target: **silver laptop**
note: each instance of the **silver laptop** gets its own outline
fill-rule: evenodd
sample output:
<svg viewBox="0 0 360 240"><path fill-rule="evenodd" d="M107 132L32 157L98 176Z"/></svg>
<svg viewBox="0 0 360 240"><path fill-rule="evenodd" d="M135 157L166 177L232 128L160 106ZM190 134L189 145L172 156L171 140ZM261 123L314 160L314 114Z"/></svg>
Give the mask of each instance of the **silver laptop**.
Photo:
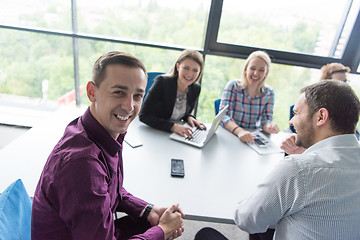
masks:
<svg viewBox="0 0 360 240"><path fill-rule="evenodd" d="M173 132L170 136L171 139L185 143L200 148L204 146L212 137L217 129L226 112L228 105L227 105L216 115L211 125L211 127L207 127L206 130L202 130L195 127L192 128L193 134L193 138L183 137ZM191 127L187 122L183 125L191 128Z"/></svg>

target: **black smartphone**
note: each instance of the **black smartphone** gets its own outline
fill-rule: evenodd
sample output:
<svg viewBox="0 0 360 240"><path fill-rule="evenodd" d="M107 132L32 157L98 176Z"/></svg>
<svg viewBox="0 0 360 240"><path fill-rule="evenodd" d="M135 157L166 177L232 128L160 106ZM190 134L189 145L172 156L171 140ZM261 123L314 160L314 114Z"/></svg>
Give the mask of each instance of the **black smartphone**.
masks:
<svg viewBox="0 0 360 240"><path fill-rule="evenodd" d="M265 143L258 138L255 138L254 140L255 144L259 146L260 147L265 147Z"/></svg>
<svg viewBox="0 0 360 240"><path fill-rule="evenodd" d="M171 159L171 176L178 177L184 177L185 174L184 169L184 161L181 159Z"/></svg>
<svg viewBox="0 0 360 240"><path fill-rule="evenodd" d="M256 135L256 137L254 139L255 144L259 147L266 147L267 141L259 135Z"/></svg>

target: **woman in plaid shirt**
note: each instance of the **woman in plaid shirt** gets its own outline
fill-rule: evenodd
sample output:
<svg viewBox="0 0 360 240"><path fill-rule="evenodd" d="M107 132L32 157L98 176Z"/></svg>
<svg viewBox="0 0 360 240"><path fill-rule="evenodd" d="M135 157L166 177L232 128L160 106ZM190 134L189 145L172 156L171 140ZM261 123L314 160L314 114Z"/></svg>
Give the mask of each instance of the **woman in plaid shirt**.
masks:
<svg viewBox="0 0 360 240"><path fill-rule="evenodd" d="M223 121L225 128L237 136L242 141L246 143L254 142L255 135L244 129L255 128L262 128L263 131L267 133L279 133L279 128L276 124L272 122L274 101L274 93L273 89L265 85L265 81L269 72L271 60L268 54L263 51L255 51L249 55L246 61L244 69L240 80L233 80L228 82L223 92L220 105L220 109L229 104L229 107Z"/></svg>

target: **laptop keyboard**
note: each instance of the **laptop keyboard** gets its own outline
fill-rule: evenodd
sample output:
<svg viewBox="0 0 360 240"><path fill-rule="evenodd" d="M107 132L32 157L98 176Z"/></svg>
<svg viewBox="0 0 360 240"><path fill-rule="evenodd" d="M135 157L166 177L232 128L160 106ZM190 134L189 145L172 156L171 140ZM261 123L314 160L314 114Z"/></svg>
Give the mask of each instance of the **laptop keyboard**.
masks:
<svg viewBox="0 0 360 240"><path fill-rule="evenodd" d="M199 128L195 127L193 127L192 130L193 132L192 136L193 136L192 138L186 137L185 139L192 142L199 143L203 142L205 139L207 135L207 131L205 129L203 130Z"/></svg>

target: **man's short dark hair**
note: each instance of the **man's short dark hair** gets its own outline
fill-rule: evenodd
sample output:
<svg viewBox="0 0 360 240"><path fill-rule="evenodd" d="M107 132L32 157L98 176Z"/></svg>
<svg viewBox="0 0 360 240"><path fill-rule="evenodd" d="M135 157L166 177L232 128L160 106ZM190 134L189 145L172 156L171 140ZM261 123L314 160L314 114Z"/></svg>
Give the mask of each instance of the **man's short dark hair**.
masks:
<svg viewBox="0 0 360 240"><path fill-rule="evenodd" d="M348 84L338 80L330 80L328 81L321 81L306 87L301 90L301 93L305 93L305 97L308 105L309 111L309 116L312 117L315 112L322 108L326 108L329 113L330 125L333 131L343 134L354 134L359 117L360 107L360 103L358 97Z"/></svg>
<svg viewBox="0 0 360 240"><path fill-rule="evenodd" d="M137 67L141 68L144 72L146 75L146 69L143 63L137 58L128 53L117 51L112 51L98 58L94 65L93 69L93 73L92 80L97 87L99 87L102 81L104 80L105 76L105 71L107 66L113 64L120 64L131 67Z"/></svg>

